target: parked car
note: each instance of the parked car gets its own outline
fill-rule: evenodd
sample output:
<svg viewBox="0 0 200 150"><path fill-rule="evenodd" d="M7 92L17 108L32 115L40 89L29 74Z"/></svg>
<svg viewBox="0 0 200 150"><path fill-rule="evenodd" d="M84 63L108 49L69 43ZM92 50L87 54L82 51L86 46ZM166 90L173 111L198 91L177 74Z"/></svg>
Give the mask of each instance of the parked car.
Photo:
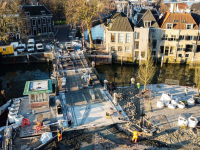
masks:
<svg viewBox="0 0 200 150"><path fill-rule="evenodd" d="M19 42L11 42L10 45L14 45L13 46L15 50L19 44Z"/></svg>
<svg viewBox="0 0 200 150"><path fill-rule="evenodd" d="M17 51L20 52L24 52L26 48L26 44L19 44L17 47Z"/></svg>
<svg viewBox="0 0 200 150"><path fill-rule="evenodd" d="M35 40L34 39L30 39L28 40L27 51L30 52L34 52L35 48Z"/></svg>
<svg viewBox="0 0 200 150"><path fill-rule="evenodd" d="M42 43L38 43L37 45L36 43L36 50L39 51L44 51L44 47Z"/></svg>
<svg viewBox="0 0 200 150"><path fill-rule="evenodd" d="M77 47L82 47L82 43L81 40L73 40L72 42L72 46Z"/></svg>

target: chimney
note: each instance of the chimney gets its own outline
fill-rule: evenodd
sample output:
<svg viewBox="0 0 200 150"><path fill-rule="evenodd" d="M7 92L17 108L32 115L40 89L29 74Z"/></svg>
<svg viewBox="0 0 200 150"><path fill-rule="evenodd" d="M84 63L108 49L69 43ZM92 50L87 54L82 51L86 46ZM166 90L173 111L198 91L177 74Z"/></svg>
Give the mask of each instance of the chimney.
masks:
<svg viewBox="0 0 200 150"><path fill-rule="evenodd" d="M173 13L174 9L174 4L171 4L170 7L170 13Z"/></svg>
<svg viewBox="0 0 200 150"><path fill-rule="evenodd" d="M131 4L130 13L130 18L132 18L132 6Z"/></svg>

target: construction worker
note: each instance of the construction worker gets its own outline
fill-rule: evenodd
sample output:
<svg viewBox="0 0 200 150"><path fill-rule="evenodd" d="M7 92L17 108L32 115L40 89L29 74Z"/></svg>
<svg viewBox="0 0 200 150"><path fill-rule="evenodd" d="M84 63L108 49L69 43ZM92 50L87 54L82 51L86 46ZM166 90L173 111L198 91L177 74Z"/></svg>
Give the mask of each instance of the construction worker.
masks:
<svg viewBox="0 0 200 150"><path fill-rule="evenodd" d="M70 51L68 51L68 55L70 56Z"/></svg>
<svg viewBox="0 0 200 150"><path fill-rule="evenodd" d="M140 89L140 83L137 83L137 88Z"/></svg>
<svg viewBox="0 0 200 150"><path fill-rule="evenodd" d="M188 93L188 87L185 87L185 97Z"/></svg>
<svg viewBox="0 0 200 150"><path fill-rule="evenodd" d="M136 144L137 143L138 135L139 134L136 130L135 132L134 130L133 135L132 141L134 142L134 140Z"/></svg>
<svg viewBox="0 0 200 150"><path fill-rule="evenodd" d="M58 140L58 142L62 140L62 134L60 130L58 130L58 136L57 134Z"/></svg>

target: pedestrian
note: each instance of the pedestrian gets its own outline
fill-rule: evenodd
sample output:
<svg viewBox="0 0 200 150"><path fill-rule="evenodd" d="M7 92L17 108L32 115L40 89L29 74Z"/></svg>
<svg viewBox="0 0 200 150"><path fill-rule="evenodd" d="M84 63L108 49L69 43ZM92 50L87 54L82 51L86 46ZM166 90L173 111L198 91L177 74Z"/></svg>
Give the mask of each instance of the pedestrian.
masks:
<svg viewBox="0 0 200 150"><path fill-rule="evenodd" d="M138 136L138 132L136 131L134 131L133 134L132 142L136 141L134 142L137 143Z"/></svg>
<svg viewBox="0 0 200 150"><path fill-rule="evenodd" d="M137 88L140 89L140 83L137 83Z"/></svg>
<svg viewBox="0 0 200 150"><path fill-rule="evenodd" d="M68 49L68 54L70 57L70 51Z"/></svg>
<svg viewBox="0 0 200 150"><path fill-rule="evenodd" d="M185 87L185 97L188 93L188 87Z"/></svg>

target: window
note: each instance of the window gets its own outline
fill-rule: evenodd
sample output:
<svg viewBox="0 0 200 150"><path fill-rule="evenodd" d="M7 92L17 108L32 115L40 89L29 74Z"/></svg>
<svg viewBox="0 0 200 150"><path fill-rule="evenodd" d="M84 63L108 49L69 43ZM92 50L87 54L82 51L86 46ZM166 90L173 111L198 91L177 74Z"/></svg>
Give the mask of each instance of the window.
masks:
<svg viewBox="0 0 200 150"><path fill-rule="evenodd" d="M111 42L116 42L116 34L115 33L111 33Z"/></svg>
<svg viewBox="0 0 200 150"><path fill-rule="evenodd" d="M5 52L6 51L6 47L3 47L3 51Z"/></svg>
<svg viewBox="0 0 200 150"><path fill-rule="evenodd" d="M45 11L41 11L42 16L43 15L46 15L46 12Z"/></svg>
<svg viewBox="0 0 200 150"><path fill-rule="evenodd" d="M171 48L170 46L170 54L174 54L175 48L173 45Z"/></svg>
<svg viewBox="0 0 200 150"><path fill-rule="evenodd" d="M179 22L177 21L179 20L174 20L175 23Z"/></svg>
<svg viewBox="0 0 200 150"><path fill-rule="evenodd" d="M164 53L164 46L160 46L160 53Z"/></svg>
<svg viewBox="0 0 200 150"><path fill-rule="evenodd" d="M149 28L147 27L151 27L151 21L145 21L144 27Z"/></svg>
<svg viewBox="0 0 200 150"><path fill-rule="evenodd" d="M131 35L132 34L128 33L126 35L126 43L130 43L131 41Z"/></svg>
<svg viewBox="0 0 200 150"><path fill-rule="evenodd" d="M130 46L126 46L125 48L125 52L130 52Z"/></svg>
<svg viewBox="0 0 200 150"><path fill-rule="evenodd" d="M49 32L51 32L51 26L49 26Z"/></svg>
<svg viewBox="0 0 200 150"><path fill-rule="evenodd" d="M200 41L200 36L199 37L198 35L197 40Z"/></svg>
<svg viewBox="0 0 200 150"><path fill-rule="evenodd" d="M36 20L34 18L32 21L33 26L37 25L36 24Z"/></svg>
<svg viewBox="0 0 200 150"><path fill-rule="evenodd" d="M135 41L135 49L139 49L139 41Z"/></svg>
<svg viewBox="0 0 200 150"><path fill-rule="evenodd" d="M186 21L185 20L181 20L181 23L185 23Z"/></svg>
<svg viewBox="0 0 200 150"><path fill-rule="evenodd" d="M39 17L38 21L38 25L41 25L41 19Z"/></svg>
<svg viewBox="0 0 200 150"><path fill-rule="evenodd" d="M185 57L189 57L189 54L185 54Z"/></svg>
<svg viewBox="0 0 200 150"><path fill-rule="evenodd" d="M43 33L46 33L47 32L46 27L43 27Z"/></svg>
<svg viewBox="0 0 200 150"><path fill-rule="evenodd" d="M41 33L42 33L42 31L41 27L37 28L39 29L38 32Z"/></svg>
<svg viewBox="0 0 200 150"><path fill-rule="evenodd" d="M135 51L135 57L138 58L139 58L139 51Z"/></svg>
<svg viewBox="0 0 200 150"><path fill-rule="evenodd" d="M200 45L197 45L197 52L200 52Z"/></svg>
<svg viewBox="0 0 200 150"><path fill-rule="evenodd" d="M153 40L152 45L153 48L156 48L157 44L157 40Z"/></svg>
<svg viewBox="0 0 200 150"><path fill-rule="evenodd" d="M193 36L186 36L186 40L191 41L189 40L193 40Z"/></svg>
<svg viewBox="0 0 200 150"><path fill-rule="evenodd" d="M171 35L171 41L176 41L176 35Z"/></svg>
<svg viewBox="0 0 200 150"><path fill-rule="evenodd" d="M193 45L186 45L186 50L184 51L188 52L192 52L193 50Z"/></svg>
<svg viewBox="0 0 200 150"><path fill-rule="evenodd" d="M186 24L186 29L193 29L193 25L191 24Z"/></svg>
<svg viewBox="0 0 200 150"><path fill-rule="evenodd" d="M151 55L155 56L156 55L156 51L152 51Z"/></svg>
<svg viewBox="0 0 200 150"><path fill-rule="evenodd" d="M178 51L182 51L183 49L183 45L179 45L177 49Z"/></svg>
<svg viewBox="0 0 200 150"><path fill-rule="evenodd" d="M173 29L173 24L171 23L167 23L166 25L166 29Z"/></svg>
<svg viewBox="0 0 200 150"><path fill-rule="evenodd" d="M25 12L26 15L29 16L30 16L30 13L29 12Z"/></svg>
<svg viewBox="0 0 200 150"><path fill-rule="evenodd" d="M152 29L151 32L152 33L152 37L155 37L156 30Z"/></svg>
<svg viewBox="0 0 200 150"><path fill-rule="evenodd" d="M119 33L118 36L118 43L123 43L123 33Z"/></svg>
<svg viewBox="0 0 200 150"><path fill-rule="evenodd" d="M179 40L184 40L185 39L184 35L180 35L179 38Z"/></svg>
<svg viewBox="0 0 200 150"><path fill-rule="evenodd" d="M51 20L52 19L48 18L48 24L51 24Z"/></svg>
<svg viewBox="0 0 200 150"><path fill-rule="evenodd" d="M182 54L178 54L178 57L182 58Z"/></svg>
<svg viewBox="0 0 200 150"><path fill-rule="evenodd" d="M163 34L162 40L167 40L168 38L168 34Z"/></svg>
<svg viewBox="0 0 200 150"><path fill-rule="evenodd" d="M43 20L43 25L47 24L46 23L46 18L41 19Z"/></svg>
<svg viewBox="0 0 200 150"><path fill-rule="evenodd" d="M145 52L141 52L141 58L145 58Z"/></svg>
<svg viewBox="0 0 200 150"><path fill-rule="evenodd" d="M140 37L140 33L139 32L135 32L135 39L139 39Z"/></svg>
<svg viewBox="0 0 200 150"><path fill-rule="evenodd" d="M111 51L115 51L115 46L111 46Z"/></svg>
<svg viewBox="0 0 200 150"><path fill-rule="evenodd" d="M165 48L165 56L168 56L169 48L167 45Z"/></svg>
<svg viewBox="0 0 200 150"><path fill-rule="evenodd" d="M123 51L122 46L118 46L118 51L121 52Z"/></svg>

